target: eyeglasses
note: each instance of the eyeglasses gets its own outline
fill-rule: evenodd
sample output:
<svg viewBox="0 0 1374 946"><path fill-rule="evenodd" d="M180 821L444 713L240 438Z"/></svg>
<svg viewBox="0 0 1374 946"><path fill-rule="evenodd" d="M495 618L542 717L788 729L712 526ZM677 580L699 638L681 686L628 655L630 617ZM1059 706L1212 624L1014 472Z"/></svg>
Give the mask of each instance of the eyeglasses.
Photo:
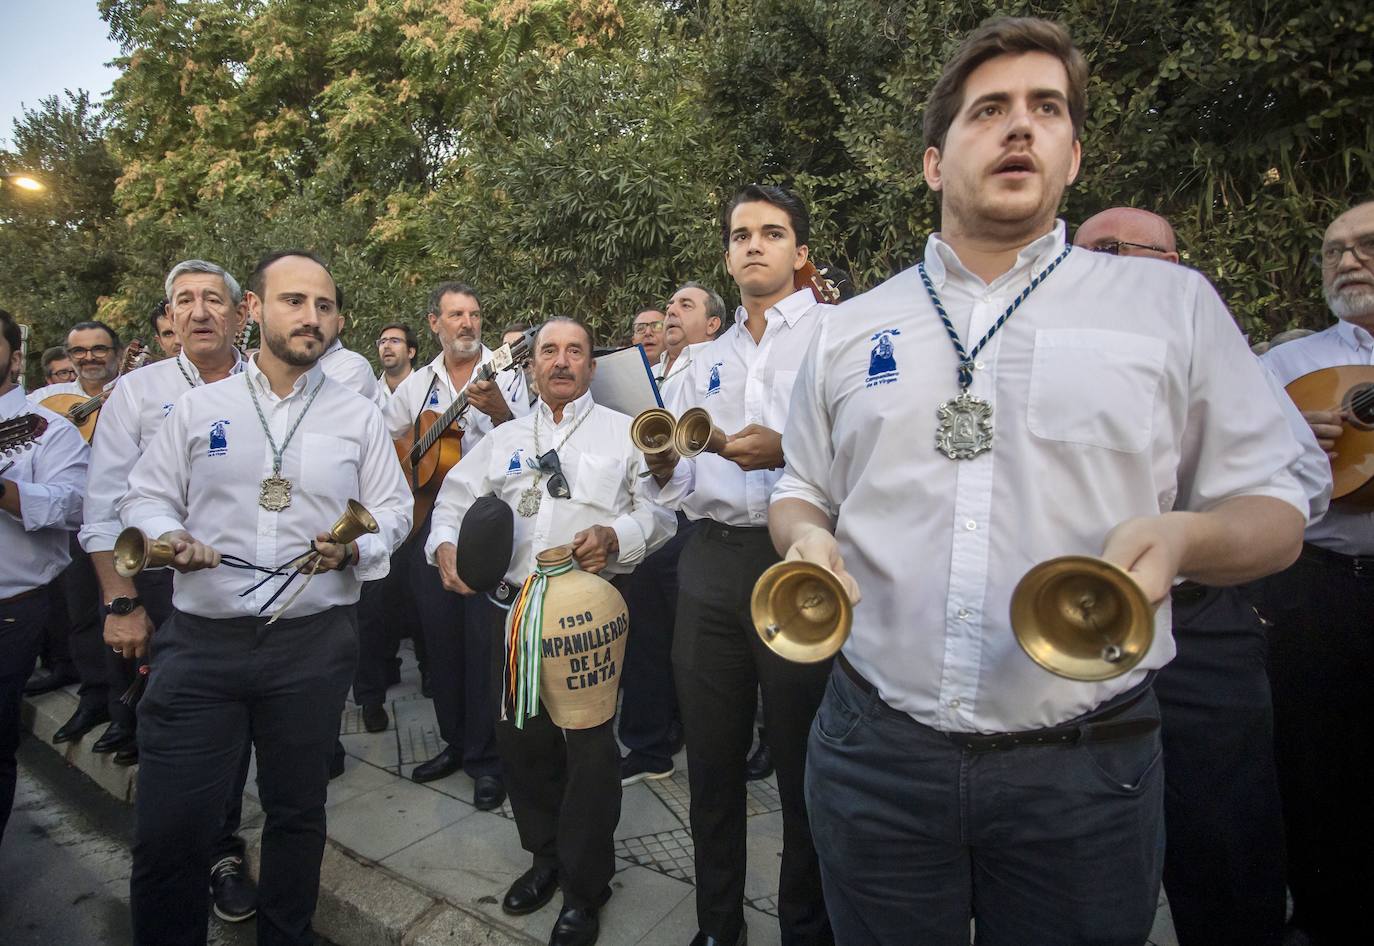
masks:
<svg viewBox="0 0 1374 946"><path fill-rule="evenodd" d="M635 336L646 335L659 332L663 329L665 324L663 320L654 320L656 321L636 323L633 327L633 333Z"/></svg>
<svg viewBox="0 0 1374 946"><path fill-rule="evenodd" d="M1321 250L1320 258L1320 266L1324 269L1333 269L1337 267L1346 252L1351 252L1360 263L1367 263L1374 259L1374 234L1367 234L1357 237L1353 242L1348 244L1332 243L1324 245Z"/></svg>
<svg viewBox="0 0 1374 946"><path fill-rule="evenodd" d="M391 345L400 345L404 346L407 344L406 339L393 337L383 337L376 340L376 346L379 347Z"/></svg>
<svg viewBox="0 0 1374 946"><path fill-rule="evenodd" d="M1170 251L1161 246L1117 240L1100 242L1090 248L1095 252L1100 252L1112 255L1121 255L1121 248L1125 247L1145 250L1166 255Z"/></svg>
<svg viewBox="0 0 1374 946"><path fill-rule="evenodd" d="M560 462L556 449L552 449L537 457L538 470L549 477L547 483L547 491L552 498L563 499L570 498L570 489L562 470Z"/></svg>
<svg viewBox="0 0 1374 946"><path fill-rule="evenodd" d="M66 349L68 356L75 360L83 359L89 355L99 358L106 358L115 350L111 346L105 345L97 345L89 347L74 347Z"/></svg>
<svg viewBox="0 0 1374 946"><path fill-rule="evenodd" d="M46 378L52 381L68 381L75 380L77 376L77 371L73 368L66 368L50 371L46 373Z"/></svg>

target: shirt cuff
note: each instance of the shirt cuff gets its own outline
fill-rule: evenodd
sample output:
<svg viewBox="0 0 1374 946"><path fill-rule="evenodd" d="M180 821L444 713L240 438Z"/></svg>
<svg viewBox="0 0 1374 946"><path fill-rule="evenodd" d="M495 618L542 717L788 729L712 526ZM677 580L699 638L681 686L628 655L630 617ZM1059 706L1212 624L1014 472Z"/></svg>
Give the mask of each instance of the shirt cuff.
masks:
<svg viewBox="0 0 1374 946"><path fill-rule="evenodd" d="M153 516L144 520L131 523L130 524L138 527L151 538L159 538L169 532L180 531L187 531L183 523L169 516Z"/></svg>
<svg viewBox="0 0 1374 946"><path fill-rule="evenodd" d="M122 527L119 521L87 522L83 524L78 533L78 539L81 546L88 554L112 551Z"/></svg>
<svg viewBox="0 0 1374 946"><path fill-rule="evenodd" d="M43 485L26 481L11 481L17 489L20 500L20 516L16 517L27 532L34 532L46 528L62 526L64 517L53 507L54 501L52 490Z"/></svg>
<svg viewBox="0 0 1374 946"><path fill-rule="evenodd" d="M445 542L457 545L457 534L453 528L445 526L432 526L424 548L426 560L437 568L436 549Z"/></svg>
<svg viewBox="0 0 1374 946"><path fill-rule="evenodd" d="M817 489L795 477L786 474L776 483L770 497L770 506L784 499L798 499L804 501L820 510L833 520L837 516L828 498Z"/></svg>
<svg viewBox="0 0 1374 946"><path fill-rule="evenodd" d="M634 566L644 559L646 548L646 542L642 527L636 519L629 515L621 515L610 526L616 534L619 548L614 560L623 565Z"/></svg>
<svg viewBox="0 0 1374 946"><path fill-rule="evenodd" d="M364 534L357 539L358 559L354 566L359 581L372 581L384 578L390 573L390 555L386 545L379 534Z"/></svg>

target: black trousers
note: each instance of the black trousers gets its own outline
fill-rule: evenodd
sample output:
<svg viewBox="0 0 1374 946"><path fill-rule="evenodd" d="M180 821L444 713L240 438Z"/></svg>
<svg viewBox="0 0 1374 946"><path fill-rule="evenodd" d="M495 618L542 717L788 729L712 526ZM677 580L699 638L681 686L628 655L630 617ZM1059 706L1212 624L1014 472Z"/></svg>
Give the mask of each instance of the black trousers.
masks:
<svg viewBox="0 0 1374 946"><path fill-rule="evenodd" d="M63 573L70 632L69 648L79 679L78 693L81 707L90 708L104 706L108 709L120 699L122 692L110 692L116 688L108 684L109 662L105 658L114 652L104 644L102 622L99 609L101 594L97 577L89 557L79 544L73 531L68 542L72 560Z"/></svg>
<svg viewBox="0 0 1374 946"><path fill-rule="evenodd" d="M633 572L618 579L616 583L625 599L634 633L627 639L619 722L619 739L632 754L662 770L671 763L671 733L678 711L672 664L672 647L678 595L678 561L691 529L691 522L679 512L677 533L663 546L645 559Z"/></svg>
<svg viewBox="0 0 1374 946"><path fill-rule="evenodd" d="M358 606L359 642L359 662L353 685L353 700L360 705L380 704L385 701L389 674L397 655L400 639L413 629L416 637L421 637L414 599L409 592L410 564L415 553L415 541L407 540L391 555L389 573L384 579L364 583Z"/></svg>
<svg viewBox="0 0 1374 946"><path fill-rule="evenodd" d="M33 670L41 645L49 607L49 597L45 590L40 590L38 594L0 605L0 843L12 808L17 780L16 754L21 734L21 711L24 685Z"/></svg>
<svg viewBox="0 0 1374 946"><path fill-rule="evenodd" d="M1165 817L1167 841L1163 880L1180 946L1277 946L1282 938L1286 907L1282 813L1274 756L1273 711L1267 667L1268 644L1263 626L1248 600L1238 588L1209 588L1189 583L1174 591L1173 628L1178 654L1158 675L1154 685L1161 712L1165 781Z"/></svg>
<svg viewBox="0 0 1374 946"><path fill-rule="evenodd" d="M502 771L523 848L532 855L534 866L557 868L566 905L582 909L599 906L614 872L614 832L619 820L621 803L619 755L611 720L589 730L562 729L555 725L541 703L538 715L526 720L522 730L509 721L496 722L496 735ZM489 667L492 683L491 692L499 697L506 611L491 602L484 594L467 599L471 622L468 633L484 632L491 643Z"/></svg>
<svg viewBox="0 0 1374 946"><path fill-rule="evenodd" d="M56 672L75 674L70 645L71 624L67 606L65 570L48 584L48 615L45 623L43 640L40 650L40 658L42 665Z"/></svg>
<svg viewBox="0 0 1374 946"><path fill-rule="evenodd" d="M746 761L752 742L757 690L761 686L768 739L774 761L783 819L783 847L779 884L778 905L783 944L833 943L803 792L806 749L811 724L824 692L832 661L803 665L782 660L763 645L751 622L749 602L754 584L763 571L778 560L766 529L734 529L708 520L699 523L685 545L679 563L679 591L673 661L687 747L690 791L690 820L695 849L699 929L731 944L742 928L746 865Z"/></svg>
<svg viewBox="0 0 1374 946"><path fill-rule="evenodd" d="M415 552L410 562L410 585L425 641L428 672L439 731L444 742L462 753L464 771L473 778L500 773L494 730L497 702L490 678L491 640L487 634L469 632L465 610L467 602L461 595L444 589L437 568L427 562L423 551L431 523L427 520L416 536Z"/></svg>
<svg viewBox="0 0 1374 946"><path fill-rule="evenodd" d="M109 693L109 709L112 720L136 728L136 712L121 701L123 695L137 676L138 668L147 659L126 659L105 645L102 650ZM172 615L173 573L170 569L158 569L138 574L133 580L137 594L155 631ZM103 643L103 622L102 618L102 638Z"/></svg>
<svg viewBox="0 0 1374 946"><path fill-rule="evenodd" d="M206 943L209 905L207 877L212 849L223 824L224 804L242 764L244 743L250 736L257 753L259 792L265 812L257 918L258 944L312 944L312 926L325 838L325 807L329 767L343 705L358 657L355 608L347 606L266 626L266 618L215 620L177 612L159 630L152 652L150 681L138 708L140 749L131 889L134 939L141 946Z"/></svg>
<svg viewBox="0 0 1374 946"><path fill-rule="evenodd" d="M1345 557L1307 545L1294 566L1261 582L1262 610L1270 622L1270 676L1273 689L1277 761L1287 843L1287 877L1294 904L1293 923L1307 932L1317 946L1363 941L1367 936L1366 900L1374 888L1374 808L1369 804L1374 791L1374 584L1374 560Z"/></svg>

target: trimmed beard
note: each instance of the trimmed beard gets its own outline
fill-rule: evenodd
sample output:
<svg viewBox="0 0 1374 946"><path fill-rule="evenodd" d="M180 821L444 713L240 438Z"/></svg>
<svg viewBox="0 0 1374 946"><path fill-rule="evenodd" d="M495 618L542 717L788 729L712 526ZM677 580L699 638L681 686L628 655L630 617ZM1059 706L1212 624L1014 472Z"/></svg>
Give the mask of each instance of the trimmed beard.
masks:
<svg viewBox="0 0 1374 946"><path fill-rule="evenodd" d="M466 360L481 354L481 338L464 339L455 337L447 346L450 354L461 360Z"/></svg>
<svg viewBox="0 0 1374 946"><path fill-rule="evenodd" d="M320 354L316 355L303 354L294 352L289 346L289 339L274 333L263 333L263 341L266 346L276 358L285 363L294 367L309 367L315 364L328 346L329 342L322 339L323 343Z"/></svg>
<svg viewBox="0 0 1374 946"><path fill-rule="evenodd" d="M1323 288L1323 296L1332 312L1338 319L1347 320L1374 317L1374 287L1359 284L1337 291Z"/></svg>

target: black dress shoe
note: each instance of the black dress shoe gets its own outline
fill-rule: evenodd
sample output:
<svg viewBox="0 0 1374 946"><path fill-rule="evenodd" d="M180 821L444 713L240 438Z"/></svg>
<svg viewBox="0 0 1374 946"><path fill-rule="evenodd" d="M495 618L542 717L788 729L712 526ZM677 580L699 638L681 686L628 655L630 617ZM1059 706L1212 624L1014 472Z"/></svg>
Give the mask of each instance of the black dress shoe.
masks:
<svg viewBox="0 0 1374 946"><path fill-rule="evenodd" d="M92 746L91 751L95 753L106 754L115 752L135 742L135 732L133 728L119 722L112 722Z"/></svg>
<svg viewBox="0 0 1374 946"><path fill-rule="evenodd" d="M361 717L366 731L370 733L379 733L384 731L389 727L390 719L383 705L379 704L364 704L362 708Z"/></svg>
<svg viewBox="0 0 1374 946"><path fill-rule="evenodd" d="M549 902L558 888L556 868L548 867L532 867L513 883L502 900L502 910L509 915L519 916L535 912Z"/></svg>
<svg viewBox="0 0 1374 946"><path fill-rule="evenodd" d="M474 796L474 806L480 811L491 811L499 808L505 799L506 793L501 777L493 775L479 776L475 781Z"/></svg>
<svg viewBox="0 0 1374 946"><path fill-rule="evenodd" d="M411 775L411 779L419 784L443 778L454 773L461 767L461 753L455 747L447 746L439 755L428 761L416 766Z"/></svg>
<svg viewBox="0 0 1374 946"><path fill-rule="evenodd" d="M749 758L746 763L746 781L752 781L765 779L774 773L774 767L771 757L771 752L767 744L761 743L758 748Z"/></svg>
<svg viewBox="0 0 1374 946"><path fill-rule="evenodd" d="M255 915L257 908L257 890L249 876L240 856L229 856L220 859L210 870L210 890L213 909L216 916L225 921L235 923L244 921Z"/></svg>
<svg viewBox="0 0 1374 946"><path fill-rule="evenodd" d="M24 695L29 696L35 696L53 691L78 681L77 675L71 670L56 671L44 668L40 668L30 676L24 687Z"/></svg>
<svg viewBox="0 0 1374 946"><path fill-rule="evenodd" d="M560 911L549 940L549 946L591 946L596 942L599 931L598 909L571 908L565 904Z"/></svg>
<svg viewBox="0 0 1374 946"><path fill-rule="evenodd" d="M691 942L690 946L747 946L747 927L743 927L737 939L731 944L726 941L709 934L699 931Z"/></svg>
<svg viewBox="0 0 1374 946"><path fill-rule="evenodd" d="M113 760L116 765L125 766L129 766L137 764L139 757L136 741L125 747L120 749L114 753Z"/></svg>
<svg viewBox="0 0 1374 946"><path fill-rule="evenodd" d="M104 706L90 707L79 707L73 715L53 734L52 741L55 744L78 740L93 728L103 723L109 722L110 718L108 711Z"/></svg>

